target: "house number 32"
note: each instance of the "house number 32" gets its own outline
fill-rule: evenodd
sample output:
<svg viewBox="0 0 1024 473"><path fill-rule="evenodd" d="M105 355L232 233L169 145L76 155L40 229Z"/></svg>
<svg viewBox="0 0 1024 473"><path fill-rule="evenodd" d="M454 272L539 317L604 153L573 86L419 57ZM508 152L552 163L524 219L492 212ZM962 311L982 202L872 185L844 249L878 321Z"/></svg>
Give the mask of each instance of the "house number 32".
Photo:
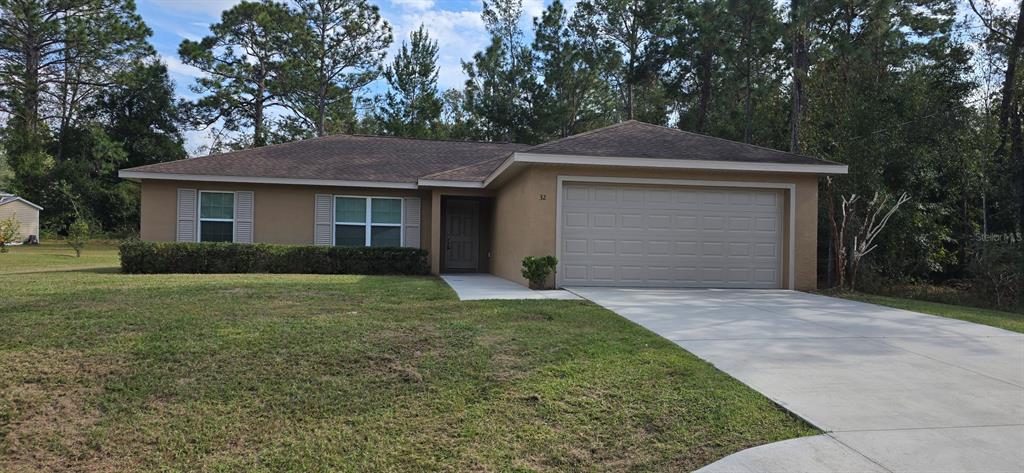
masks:
<svg viewBox="0 0 1024 473"><path fill-rule="evenodd" d="M539 200L546 200L547 197L546 194L540 194L539 196Z"/></svg>

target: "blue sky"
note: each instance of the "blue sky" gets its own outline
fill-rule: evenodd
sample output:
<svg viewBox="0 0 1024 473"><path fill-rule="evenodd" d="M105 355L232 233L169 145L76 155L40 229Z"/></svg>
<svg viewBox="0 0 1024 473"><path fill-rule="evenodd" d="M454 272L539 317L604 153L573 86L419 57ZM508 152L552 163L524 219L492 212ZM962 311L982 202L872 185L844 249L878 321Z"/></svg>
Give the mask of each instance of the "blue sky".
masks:
<svg viewBox="0 0 1024 473"><path fill-rule="evenodd" d="M381 8L382 15L392 26L395 40L389 52L389 57L421 22L439 44L439 88L462 87L465 78L459 61L486 47L487 39L480 16L482 5L481 0L377 0L376 5ZM180 97L195 98L189 87L200 72L181 63L177 54L177 47L183 39L199 39L208 33L209 25L219 20L221 13L241 0L137 0L138 11L154 33L150 40L168 67ZM540 15L544 7L551 0L523 0L524 12L524 28L530 25L528 18ZM187 147L190 152L205 142L206 132L188 132ZM563 1L569 6L576 1Z"/></svg>

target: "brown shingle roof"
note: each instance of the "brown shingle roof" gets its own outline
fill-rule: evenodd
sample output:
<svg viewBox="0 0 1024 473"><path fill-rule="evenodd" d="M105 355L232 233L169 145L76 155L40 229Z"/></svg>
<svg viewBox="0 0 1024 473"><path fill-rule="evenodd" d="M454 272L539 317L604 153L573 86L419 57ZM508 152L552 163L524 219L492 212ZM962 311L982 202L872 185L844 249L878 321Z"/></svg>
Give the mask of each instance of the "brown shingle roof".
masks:
<svg viewBox="0 0 1024 473"><path fill-rule="evenodd" d="M471 182L484 180L508 158L508 155L501 157L433 174L423 177L423 179L432 180L461 181Z"/></svg>
<svg viewBox="0 0 1024 473"><path fill-rule="evenodd" d="M636 121L628 121L531 147L524 144L433 140L357 135L337 135L170 162L130 168L124 171L171 174L349 181L373 181L393 183L415 183L420 179L478 182L484 180L514 152L537 154L630 158L652 158L787 164L838 164L829 161Z"/></svg>
<svg viewBox="0 0 1024 473"><path fill-rule="evenodd" d="M506 157L512 152L529 146L524 144L430 140L354 135L334 135L329 136L202 157L136 167L125 171L174 174L305 179L369 181L413 183L424 176Z"/></svg>
<svg viewBox="0 0 1024 473"><path fill-rule="evenodd" d="M753 145L631 120L520 150L524 153L608 157L674 159L791 164L838 164L829 161Z"/></svg>

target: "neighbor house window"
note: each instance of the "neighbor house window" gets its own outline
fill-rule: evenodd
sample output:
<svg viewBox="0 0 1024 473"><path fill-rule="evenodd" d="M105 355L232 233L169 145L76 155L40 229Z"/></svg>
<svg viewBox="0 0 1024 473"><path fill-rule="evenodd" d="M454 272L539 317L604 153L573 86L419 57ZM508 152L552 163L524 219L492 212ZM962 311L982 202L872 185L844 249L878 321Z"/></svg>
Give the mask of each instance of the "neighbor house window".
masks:
<svg viewBox="0 0 1024 473"><path fill-rule="evenodd" d="M335 246L383 246L396 247L401 246L401 240L402 198L393 198L335 197Z"/></svg>
<svg viewBox="0 0 1024 473"><path fill-rule="evenodd" d="M234 240L234 194L230 192L213 192L201 191L199 195L199 241L206 242L230 242Z"/></svg>

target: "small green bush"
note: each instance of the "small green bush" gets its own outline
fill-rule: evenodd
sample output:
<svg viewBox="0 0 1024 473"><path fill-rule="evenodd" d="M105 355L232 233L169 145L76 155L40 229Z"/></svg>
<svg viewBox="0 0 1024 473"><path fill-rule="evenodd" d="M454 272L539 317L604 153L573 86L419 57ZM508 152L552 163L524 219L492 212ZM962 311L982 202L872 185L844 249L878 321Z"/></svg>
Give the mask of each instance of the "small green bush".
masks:
<svg viewBox="0 0 1024 473"><path fill-rule="evenodd" d="M355 274L378 275L384 274L421 275L430 273L426 250L411 248L383 247L348 247L218 243L147 242L135 240L121 242L120 249L121 268L124 273L292 273L315 274Z"/></svg>
<svg viewBox="0 0 1024 473"><path fill-rule="evenodd" d="M547 285L547 280L549 276L554 270L558 261L556 257L550 255L541 257L527 256L522 259L522 276L528 280L532 289L544 289Z"/></svg>
<svg viewBox="0 0 1024 473"><path fill-rule="evenodd" d="M16 242L20 227L20 222L16 219L16 215L13 215L5 219L0 220L0 253L8 253L8 245Z"/></svg>
<svg viewBox="0 0 1024 473"><path fill-rule="evenodd" d="M86 245L91 236L91 229L88 223L82 219L77 219L68 226L68 233L66 239L66 243L75 251L76 257L80 257L82 250Z"/></svg>

